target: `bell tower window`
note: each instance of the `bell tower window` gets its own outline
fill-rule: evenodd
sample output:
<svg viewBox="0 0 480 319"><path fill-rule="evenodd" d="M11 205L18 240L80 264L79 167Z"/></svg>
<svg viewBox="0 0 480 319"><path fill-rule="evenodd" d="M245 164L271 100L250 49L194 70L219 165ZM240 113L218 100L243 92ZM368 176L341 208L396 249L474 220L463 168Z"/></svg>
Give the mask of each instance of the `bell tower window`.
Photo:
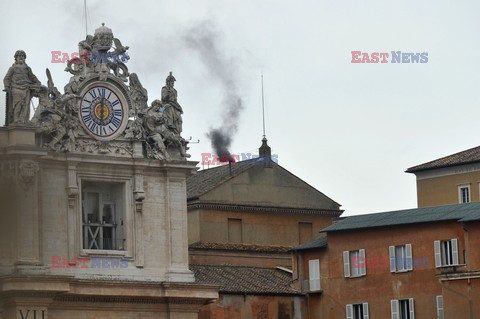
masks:
<svg viewBox="0 0 480 319"><path fill-rule="evenodd" d="M126 239L125 222L125 183L119 183L98 182L90 181L84 181L82 184L82 233L83 239L82 241L83 249L94 250L125 250Z"/></svg>

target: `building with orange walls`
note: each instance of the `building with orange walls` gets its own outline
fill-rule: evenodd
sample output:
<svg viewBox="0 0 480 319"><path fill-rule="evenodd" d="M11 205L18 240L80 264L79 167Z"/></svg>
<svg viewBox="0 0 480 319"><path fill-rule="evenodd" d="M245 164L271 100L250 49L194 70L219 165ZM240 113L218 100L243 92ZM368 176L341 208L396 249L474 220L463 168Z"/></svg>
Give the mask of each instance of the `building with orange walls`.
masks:
<svg viewBox="0 0 480 319"><path fill-rule="evenodd" d="M345 318L349 319L386 318L398 319L409 318L480 318L480 212L480 203L468 203L353 216L345 218L323 230L327 236L299 246L294 249L293 260L293 273L295 285L307 294L308 318Z"/></svg>

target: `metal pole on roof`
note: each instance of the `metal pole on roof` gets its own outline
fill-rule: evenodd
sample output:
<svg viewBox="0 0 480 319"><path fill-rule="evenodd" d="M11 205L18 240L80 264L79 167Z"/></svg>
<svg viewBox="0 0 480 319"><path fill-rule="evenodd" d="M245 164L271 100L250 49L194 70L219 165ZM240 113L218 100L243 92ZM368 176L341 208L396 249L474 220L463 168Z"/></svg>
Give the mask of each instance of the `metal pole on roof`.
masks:
<svg viewBox="0 0 480 319"><path fill-rule="evenodd" d="M265 116L264 99L264 93L263 76L263 72L261 75L261 80L262 98L262 109L263 127L263 138L266 138L265 129Z"/></svg>

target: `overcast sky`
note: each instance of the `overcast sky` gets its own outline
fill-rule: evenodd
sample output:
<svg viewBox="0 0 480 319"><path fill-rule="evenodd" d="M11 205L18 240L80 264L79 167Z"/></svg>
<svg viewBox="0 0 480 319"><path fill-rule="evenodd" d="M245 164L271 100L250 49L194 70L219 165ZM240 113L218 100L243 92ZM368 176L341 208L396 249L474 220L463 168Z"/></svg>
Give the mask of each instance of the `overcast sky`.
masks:
<svg viewBox="0 0 480 319"><path fill-rule="evenodd" d="M149 1L87 0L89 12L88 29L89 35L104 22L130 51L129 71L137 73L149 96L149 103L159 97L168 72L173 71L179 102L184 110L184 138L200 139L200 144L190 144L191 159L200 161L202 153L213 152L205 132L221 125L223 112L229 107L225 97L232 92L242 98L244 110L240 113L238 127L231 149L234 154L257 152L262 136L261 88L260 75L264 74L267 138L281 165L342 205L348 215L416 207L415 176L403 172L409 167L478 145L480 110L480 58L479 21L480 3L476 1L309 1L305 0L231 1ZM65 64L51 62L51 51L76 52L78 42L85 38L83 0L67 1L22 0L18 1L1 1L0 70L4 76L12 63L16 49L26 50L28 64L43 84L47 82L45 68L49 68L57 87L62 90L70 75L64 71ZM351 51L368 52L428 52L428 64L351 64ZM0 101L0 125L4 123L4 97Z"/></svg>

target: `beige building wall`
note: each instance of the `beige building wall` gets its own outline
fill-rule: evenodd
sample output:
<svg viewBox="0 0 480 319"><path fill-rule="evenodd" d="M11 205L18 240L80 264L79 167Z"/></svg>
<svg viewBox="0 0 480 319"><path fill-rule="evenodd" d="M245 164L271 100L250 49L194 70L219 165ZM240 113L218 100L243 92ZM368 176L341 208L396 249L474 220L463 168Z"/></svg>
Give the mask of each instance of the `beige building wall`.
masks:
<svg viewBox="0 0 480 319"><path fill-rule="evenodd" d="M226 203L242 205L267 206L312 209L339 210L340 205L328 197L285 169L277 165L270 167L265 167L262 165L254 165L253 167L219 185L214 189L200 196L200 200L205 202ZM201 171L196 174L202 174Z"/></svg>
<svg viewBox="0 0 480 319"><path fill-rule="evenodd" d="M459 186L463 186L468 185L470 188L470 201L476 202L480 200L480 191L479 187L480 179L480 171L466 172L452 169L448 171L442 170L438 170L434 172L421 172L417 173L417 200L419 208L423 207L436 206L460 203L459 190Z"/></svg>
<svg viewBox="0 0 480 319"><path fill-rule="evenodd" d="M339 216L342 212L338 203L331 199L279 165L270 166L254 165L241 173L218 183L215 187L202 194L189 198L188 205L189 243L193 243L198 241L220 243L238 243L271 246L295 246L319 236L319 231L332 223L332 218ZM195 178L199 183L203 174L201 170Z"/></svg>
<svg viewBox="0 0 480 319"><path fill-rule="evenodd" d="M199 209L197 210L189 211L189 242L192 243L197 241L221 243L238 243L238 240L232 240L232 238L237 238L237 234L229 234L229 230L234 232L238 231L236 227L229 227L229 219L231 224L232 220L239 221L241 228L241 236L243 244L251 244L269 246L295 246L301 243L301 239L305 242L319 236L319 231L332 223L332 217L328 216L323 216L302 214L251 212L246 211L240 212L208 210Z"/></svg>

